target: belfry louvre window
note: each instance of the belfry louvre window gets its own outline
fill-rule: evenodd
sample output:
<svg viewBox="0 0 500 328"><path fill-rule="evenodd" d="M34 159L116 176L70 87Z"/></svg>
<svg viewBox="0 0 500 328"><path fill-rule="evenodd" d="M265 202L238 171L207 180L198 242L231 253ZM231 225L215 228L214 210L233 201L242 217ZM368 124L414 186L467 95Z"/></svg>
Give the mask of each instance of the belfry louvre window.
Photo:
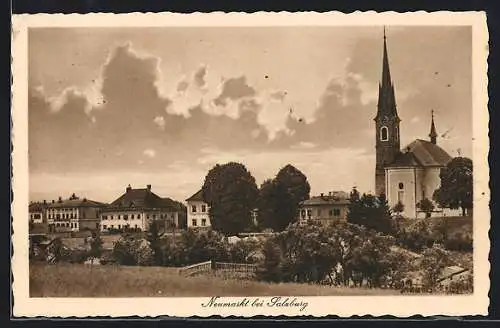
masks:
<svg viewBox="0 0 500 328"><path fill-rule="evenodd" d="M387 141L388 139L388 128L384 126L385 127L382 127L380 131L380 135L381 141Z"/></svg>

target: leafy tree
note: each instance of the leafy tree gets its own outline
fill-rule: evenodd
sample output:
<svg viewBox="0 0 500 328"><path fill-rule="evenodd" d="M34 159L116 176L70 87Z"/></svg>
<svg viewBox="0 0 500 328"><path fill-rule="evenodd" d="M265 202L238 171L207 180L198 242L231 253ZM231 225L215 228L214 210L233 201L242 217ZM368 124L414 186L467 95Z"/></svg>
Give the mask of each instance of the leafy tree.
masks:
<svg viewBox="0 0 500 328"><path fill-rule="evenodd" d="M153 260L154 264L158 266L162 265L163 260L162 247L162 238L165 233L165 229L161 231L161 223L157 220L153 220L150 224L148 229L147 238L150 247L153 254Z"/></svg>
<svg viewBox="0 0 500 328"><path fill-rule="evenodd" d="M99 232L92 232L92 235L89 239L89 244L90 250L89 248L88 256L91 260L91 264L93 264L94 259L99 258L102 254L102 250L103 242L100 236Z"/></svg>
<svg viewBox="0 0 500 328"><path fill-rule="evenodd" d="M218 164L210 170L205 178L204 184L202 188L203 193L203 197L210 206L209 212L212 228L227 235L234 235L252 226L252 211L256 207L258 196L258 189L254 178L244 165L233 162L222 165Z"/></svg>
<svg viewBox="0 0 500 328"><path fill-rule="evenodd" d="M433 197L438 203L442 207L455 209L460 208L462 209L462 215L466 216L466 210L471 210L473 205L473 164L471 159L464 157L456 157L449 162L446 167L442 168L440 174L441 184L439 188L435 190Z"/></svg>
<svg viewBox="0 0 500 328"><path fill-rule="evenodd" d="M300 202L309 198L310 186L305 175L299 170L291 165L285 165L278 173L275 179L266 180L261 186L259 196L259 214L258 219L260 225L265 228L270 228L276 231L282 231L291 223L297 221L297 213Z"/></svg>
<svg viewBox="0 0 500 328"><path fill-rule="evenodd" d="M404 212L405 207L403 203L400 201L398 201L394 206L391 211L399 215L403 212Z"/></svg>
<svg viewBox="0 0 500 328"><path fill-rule="evenodd" d="M348 209L348 214L347 219L349 223L365 226L366 228L375 230L380 232L387 233L391 232L392 230L391 212L386 198L384 194L382 194L378 197L371 195L363 194L360 199L357 190L352 190L350 198L351 200Z"/></svg>
<svg viewBox="0 0 500 328"><path fill-rule="evenodd" d="M426 218L429 218L434 210L435 207L432 201L427 198L425 198L416 204L419 209L426 214Z"/></svg>

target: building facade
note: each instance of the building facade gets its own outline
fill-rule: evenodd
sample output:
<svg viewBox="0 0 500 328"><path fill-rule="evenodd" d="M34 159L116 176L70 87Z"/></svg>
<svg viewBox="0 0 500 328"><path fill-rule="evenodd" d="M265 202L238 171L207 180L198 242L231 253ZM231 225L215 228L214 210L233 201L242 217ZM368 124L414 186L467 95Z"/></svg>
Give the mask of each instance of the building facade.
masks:
<svg viewBox="0 0 500 328"><path fill-rule="evenodd" d="M324 225L332 224L336 222L347 220L348 208L350 202L348 194L344 192L330 192L327 194L322 194L319 196L314 196L300 203L298 214L299 216L298 221L303 224L309 220L317 221Z"/></svg>
<svg viewBox="0 0 500 328"><path fill-rule="evenodd" d="M210 219L209 214L209 205L204 201L203 196L202 190L201 189L186 200L187 204L187 228L206 228L211 227Z"/></svg>
<svg viewBox="0 0 500 328"><path fill-rule="evenodd" d="M93 230L99 229L99 218L101 210L106 206L106 204L84 198L82 200L74 194L68 199L64 200L60 197L57 201L53 201L46 206L46 215L49 231L54 232L62 232L86 230L86 229Z"/></svg>
<svg viewBox="0 0 500 328"><path fill-rule="evenodd" d="M129 230L136 231L147 231L152 221L158 221L162 227L170 229L181 228L185 225L185 208L180 204L168 198L162 198L151 191L151 185L147 185L147 188L134 189L129 185L124 193L108 206L102 210L100 218L100 224L101 231L125 231Z"/></svg>
<svg viewBox="0 0 500 328"><path fill-rule="evenodd" d="M385 194L391 208L400 201L404 206L404 210L401 214L406 217L412 218L425 217L424 213L418 207L419 202L426 198L432 201L433 192L440 186L440 170L448 164L452 157L437 144L437 135L433 112L431 119L431 126L428 140L417 139L404 148L400 150L400 124L401 120L398 116L394 88L390 73L386 37L384 32L382 78L379 87L379 94L377 112L375 119L376 156L375 175L375 190L377 195ZM439 209L435 203L436 210L432 215L438 216L459 214L458 211L447 209Z"/></svg>
<svg viewBox="0 0 500 328"><path fill-rule="evenodd" d="M43 203L39 202L34 202L30 203L29 208L29 212L30 222L34 224L43 224L47 223L46 214L46 210L47 204L45 200Z"/></svg>

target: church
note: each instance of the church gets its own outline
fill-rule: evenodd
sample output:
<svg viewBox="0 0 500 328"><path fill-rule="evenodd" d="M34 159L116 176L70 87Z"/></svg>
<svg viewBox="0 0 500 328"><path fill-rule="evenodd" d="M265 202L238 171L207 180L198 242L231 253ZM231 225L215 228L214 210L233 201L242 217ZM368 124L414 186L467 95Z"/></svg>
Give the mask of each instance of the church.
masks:
<svg viewBox="0 0 500 328"><path fill-rule="evenodd" d="M433 113L431 114L429 140L417 139L402 149L400 147L400 126L401 120L398 116L394 86L390 73L386 37L384 32L382 75L379 90L377 113L374 119L376 130L376 156L375 179L375 191L377 195L385 194L391 208L400 201L404 206L404 210L401 214L406 217L411 218L425 217L425 213L420 210L417 205L421 200L426 198L432 200L433 193L440 185L440 170L453 158L438 145L436 128ZM435 209L431 216L444 216L455 215L451 210L439 208L435 203Z"/></svg>

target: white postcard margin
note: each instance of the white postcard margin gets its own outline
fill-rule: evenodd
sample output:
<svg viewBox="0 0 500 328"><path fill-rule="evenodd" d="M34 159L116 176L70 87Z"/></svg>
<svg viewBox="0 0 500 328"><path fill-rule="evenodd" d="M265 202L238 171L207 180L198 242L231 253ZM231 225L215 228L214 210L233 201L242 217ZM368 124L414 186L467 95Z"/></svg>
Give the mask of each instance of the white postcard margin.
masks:
<svg viewBox="0 0 500 328"><path fill-rule="evenodd" d="M490 281L489 277L490 265L488 258L490 247L488 234L490 223L489 203L490 199L488 154L489 150L488 126L489 118L487 84L488 31L485 12L421 12L403 13L370 11L347 14L339 12L319 13L311 12L289 13L209 13L179 14L175 13L85 14L55 14L13 15L12 20L12 115L13 169L12 238L14 252L12 257L13 291L13 315L17 317L83 317L106 316L112 317L135 316L153 317L158 316L187 317L229 316L248 317L257 315L276 316L310 316L319 317L329 315L344 317L356 315L370 315L374 316L391 315L398 317L444 315L454 316L471 315L486 315L488 310ZM473 37L472 57L473 77L473 152L474 174L474 221L473 225L474 249L474 294L465 296L363 296L299 297L300 301L309 303L304 312L297 307L251 307L223 308L203 307L210 297L194 298L29 298L28 225L28 138L27 65L28 29L39 27L93 27L244 26L292 26L296 25L313 26L437 26L456 25L471 26ZM225 301L240 301L242 297L224 297Z"/></svg>

